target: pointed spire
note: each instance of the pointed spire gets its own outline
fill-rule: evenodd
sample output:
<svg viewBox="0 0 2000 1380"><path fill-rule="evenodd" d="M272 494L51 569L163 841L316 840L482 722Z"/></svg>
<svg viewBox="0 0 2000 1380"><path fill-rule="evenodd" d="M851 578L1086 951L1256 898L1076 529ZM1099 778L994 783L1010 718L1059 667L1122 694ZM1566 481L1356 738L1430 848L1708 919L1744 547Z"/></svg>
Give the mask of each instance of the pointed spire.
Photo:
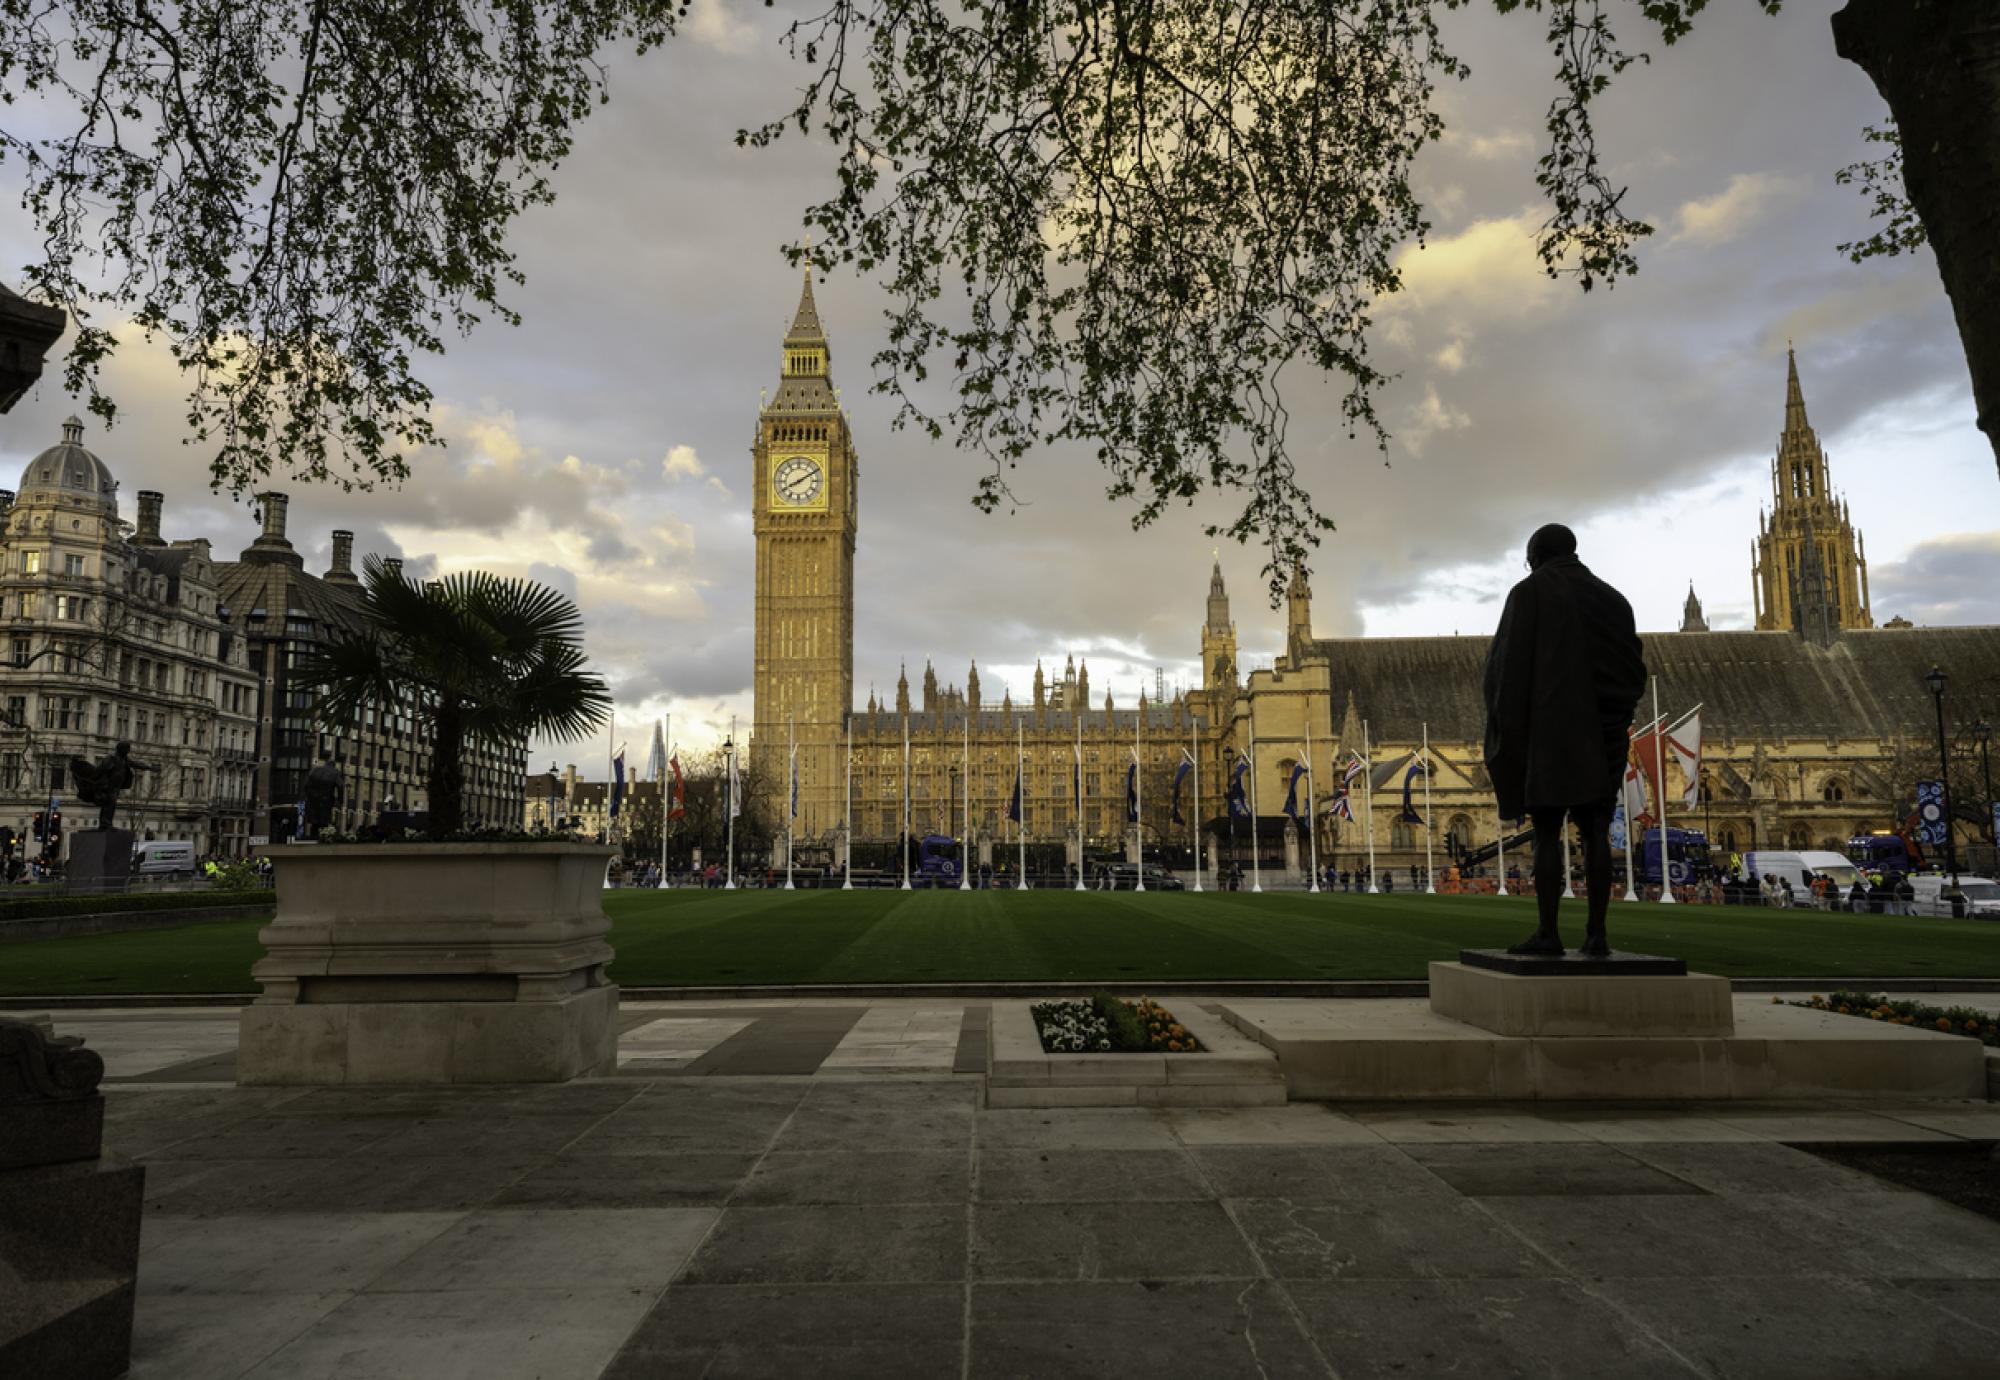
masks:
<svg viewBox="0 0 2000 1380"><path fill-rule="evenodd" d="M1785 429L1787 433L1807 429L1808 425L1800 381L1797 368L1795 352L1788 339L1788 369L1786 399L1786 418Z"/></svg>
<svg viewBox="0 0 2000 1380"><path fill-rule="evenodd" d="M809 261L805 269L801 295L792 325L786 336L786 344L823 343L825 338L818 314L813 292L811 268Z"/></svg>

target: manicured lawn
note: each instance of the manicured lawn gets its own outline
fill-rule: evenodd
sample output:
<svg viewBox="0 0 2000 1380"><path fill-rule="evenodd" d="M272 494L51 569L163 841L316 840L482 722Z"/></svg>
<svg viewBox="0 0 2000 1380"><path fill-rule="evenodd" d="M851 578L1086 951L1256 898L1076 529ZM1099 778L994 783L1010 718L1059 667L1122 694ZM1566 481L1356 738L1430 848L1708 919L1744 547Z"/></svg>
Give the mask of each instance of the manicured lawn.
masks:
<svg viewBox="0 0 2000 1380"><path fill-rule="evenodd" d="M1262 894L1083 894L1064 892L620 892L606 894L618 956L611 973L624 986L890 981L1422 978L1429 960L1452 957L1460 947L1504 947L1533 928L1532 901L1483 897ZM2000 977L2000 924L1696 906L1617 905L1610 933L1620 949L1679 955L1700 971L1759 977ZM258 921L0 945L0 995L251 991ZM1581 912L1565 909L1573 937L1581 930Z"/></svg>

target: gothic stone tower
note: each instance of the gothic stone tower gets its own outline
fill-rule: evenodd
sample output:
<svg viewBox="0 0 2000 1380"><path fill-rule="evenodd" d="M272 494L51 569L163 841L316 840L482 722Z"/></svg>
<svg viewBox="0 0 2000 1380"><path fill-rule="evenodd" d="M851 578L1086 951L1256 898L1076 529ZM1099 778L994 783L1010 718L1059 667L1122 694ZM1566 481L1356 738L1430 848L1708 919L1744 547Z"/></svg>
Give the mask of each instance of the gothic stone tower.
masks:
<svg viewBox="0 0 2000 1380"><path fill-rule="evenodd" d="M1850 521L1846 503L1832 493L1827 458L1807 418L1795 358L1789 348L1785 426L1773 464L1774 507L1767 520L1760 515L1760 531L1754 548L1753 585L1758 630L1790 630L1823 623L1824 613L1816 607L1807 617L1795 606L1802 583L1829 607L1838 630L1872 628L1864 544Z"/></svg>
<svg viewBox="0 0 2000 1380"><path fill-rule="evenodd" d="M751 488L756 549L753 758L762 773L773 825L782 836L785 819L788 727L795 725L800 773L799 814L795 827L799 841L831 834L842 819L842 734L852 706L854 603L853 567L857 524L858 460L847 422L830 381L830 349L818 316L808 268L794 321L784 340L780 384L760 413L753 450Z"/></svg>

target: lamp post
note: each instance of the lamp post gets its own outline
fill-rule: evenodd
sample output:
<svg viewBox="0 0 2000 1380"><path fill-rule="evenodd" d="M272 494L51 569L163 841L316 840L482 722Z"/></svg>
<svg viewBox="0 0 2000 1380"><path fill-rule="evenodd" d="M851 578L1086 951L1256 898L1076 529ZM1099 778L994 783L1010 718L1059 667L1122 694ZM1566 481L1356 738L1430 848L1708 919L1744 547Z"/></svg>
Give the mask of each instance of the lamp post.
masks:
<svg viewBox="0 0 2000 1380"><path fill-rule="evenodd" d="M1949 767L1943 707L1943 697L1947 680L1946 674L1936 665L1924 679L1933 696L1936 715L1937 737L1940 760L1940 774L1947 867L1952 880L1952 891L1955 898L1959 892L1958 870L1952 826L1952 813L1949 776Z"/></svg>
<svg viewBox="0 0 2000 1380"><path fill-rule="evenodd" d="M948 773L950 794L947 805L947 828L950 814L955 813L959 802L959 769L955 766L949 766ZM966 857L969 847L969 837L960 841L960 852L959 867L962 884L966 874Z"/></svg>
<svg viewBox="0 0 2000 1380"><path fill-rule="evenodd" d="M1996 856L2000 856L2000 829L1994 826L1994 798L1990 770L1989 744L1992 730L1990 726L1983 718L1976 723L1973 731L1980 748L1982 768L1982 781L1985 805L1985 814L1990 843L1995 846Z"/></svg>

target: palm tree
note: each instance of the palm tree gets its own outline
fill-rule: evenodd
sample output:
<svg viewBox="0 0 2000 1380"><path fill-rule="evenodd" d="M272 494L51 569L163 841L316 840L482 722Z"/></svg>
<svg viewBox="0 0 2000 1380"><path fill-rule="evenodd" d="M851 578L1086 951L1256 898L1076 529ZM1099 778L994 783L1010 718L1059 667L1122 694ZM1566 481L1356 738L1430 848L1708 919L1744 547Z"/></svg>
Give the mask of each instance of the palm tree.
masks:
<svg viewBox="0 0 2000 1380"><path fill-rule="evenodd" d="M319 690L318 715L329 726L355 722L362 709L402 704L427 731L432 745L428 783L430 833L447 837L462 828L463 752L468 736L500 740L533 736L566 740L588 736L607 720L613 700L601 676L585 669L580 612L565 595L533 582L474 571L416 585L375 555L364 561L363 627L329 642L301 667L300 681Z"/></svg>

